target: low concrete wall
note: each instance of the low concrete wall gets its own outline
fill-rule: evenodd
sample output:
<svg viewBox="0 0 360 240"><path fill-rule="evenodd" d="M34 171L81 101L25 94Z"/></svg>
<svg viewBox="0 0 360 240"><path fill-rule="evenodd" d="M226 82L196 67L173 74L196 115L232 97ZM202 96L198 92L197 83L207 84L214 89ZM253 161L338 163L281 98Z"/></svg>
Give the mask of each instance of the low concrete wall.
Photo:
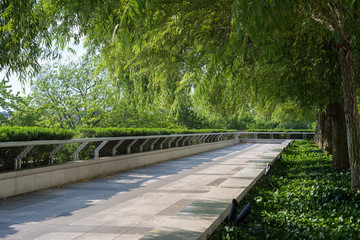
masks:
<svg viewBox="0 0 360 240"><path fill-rule="evenodd" d="M233 145L239 143L238 139L220 142L210 143L162 150L111 157L105 157L96 159L68 162L63 164L32 169L5 173L0 174L0 198L8 197L43 189L98 176L131 169L187 156L221 148Z"/></svg>

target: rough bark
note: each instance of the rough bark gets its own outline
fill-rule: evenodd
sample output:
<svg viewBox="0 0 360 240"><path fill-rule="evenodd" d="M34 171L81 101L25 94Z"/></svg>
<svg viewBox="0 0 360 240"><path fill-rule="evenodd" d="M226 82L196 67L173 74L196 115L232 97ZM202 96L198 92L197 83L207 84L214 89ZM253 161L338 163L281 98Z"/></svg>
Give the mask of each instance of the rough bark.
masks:
<svg viewBox="0 0 360 240"><path fill-rule="evenodd" d="M319 107L317 114L315 141L316 144L327 153L332 154L332 162L331 167L337 169L349 169L349 161L347 143L347 138L344 111L341 103L337 102L332 102L334 103L330 103L326 106L326 110L323 110Z"/></svg>
<svg viewBox="0 0 360 240"><path fill-rule="evenodd" d="M342 44L339 44L338 49L338 54L341 72L341 79L344 98L344 108L347 133L347 142L351 173L351 185L353 189L360 189L360 136L359 119L357 102L356 93L357 88L354 75L354 65L352 53L347 33L344 29L341 33L341 40Z"/></svg>
<svg viewBox="0 0 360 240"><path fill-rule="evenodd" d="M325 112L324 121L323 127L322 148L324 151L325 152L331 154L333 153L333 139L332 132L333 134L332 123L332 118L334 114L334 109L332 105L332 103L329 103L326 108Z"/></svg>
<svg viewBox="0 0 360 240"><path fill-rule="evenodd" d="M332 124L331 115L332 117L331 109L328 104L325 110L321 109L321 107L318 108L317 114L316 125L315 142L319 148L330 154L332 154L332 142L333 144L332 135Z"/></svg>
<svg viewBox="0 0 360 240"><path fill-rule="evenodd" d="M318 147L322 149L323 147L323 131L325 120L325 115L320 106L317 111L316 120L316 129L314 139L315 143Z"/></svg>
<svg viewBox="0 0 360 240"><path fill-rule="evenodd" d="M338 102L331 104L332 112L333 113L331 117L332 123L332 129L333 145L332 143L333 157L331 167L340 170L347 169L350 167L348 154L347 139L345 119L345 116L342 104Z"/></svg>

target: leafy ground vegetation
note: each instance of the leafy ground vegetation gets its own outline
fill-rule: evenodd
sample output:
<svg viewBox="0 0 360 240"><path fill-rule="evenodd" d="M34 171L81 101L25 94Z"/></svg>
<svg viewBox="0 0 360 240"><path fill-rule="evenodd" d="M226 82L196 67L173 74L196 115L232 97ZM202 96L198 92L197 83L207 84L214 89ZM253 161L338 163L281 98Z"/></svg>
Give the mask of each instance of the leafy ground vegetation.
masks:
<svg viewBox="0 0 360 240"><path fill-rule="evenodd" d="M310 141L295 142L293 146L283 151L283 158L274 164L269 176L262 178L244 198L239 204L239 212L243 209L247 203L251 203L251 212L239 227L235 227L225 220L212 235L211 239L338 239L360 239L360 190L354 193L350 185L350 171L339 171L330 169L331 156L322 152Z"/></svg>

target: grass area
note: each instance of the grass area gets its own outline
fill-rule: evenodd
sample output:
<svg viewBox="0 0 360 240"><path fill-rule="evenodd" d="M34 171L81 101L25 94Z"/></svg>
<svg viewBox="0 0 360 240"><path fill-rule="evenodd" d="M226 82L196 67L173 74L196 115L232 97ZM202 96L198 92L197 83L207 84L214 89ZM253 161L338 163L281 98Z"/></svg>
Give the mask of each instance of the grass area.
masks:
<svg viewBox="0 0 360 240"><path fill-rule="evenodd" d="M295 142L291 149L287 149L283 152L284 158L274 164L269 176L261 178L240 203L238 213L244 208L247 203L251 202L251 212L239 227L235 227L225 220L212 235L211 239L338 239L360 239L360 190L355 192L350 189L350 171L338 171L330 169L331 156L323 153L310 141Z"/></svg>

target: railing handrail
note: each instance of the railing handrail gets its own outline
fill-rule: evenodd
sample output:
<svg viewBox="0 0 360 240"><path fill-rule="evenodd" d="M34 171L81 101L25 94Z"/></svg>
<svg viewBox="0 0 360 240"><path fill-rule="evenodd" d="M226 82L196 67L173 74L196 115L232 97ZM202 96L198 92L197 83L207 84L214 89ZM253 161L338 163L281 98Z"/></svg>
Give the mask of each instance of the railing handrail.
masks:
<svg viewBox="0 0 360 240"><path fill-rule="evenodd" d="M0 142L0 148L7 147L32 146L30 145L42 145L69 144L73 143L92 142L108 141L127 140L141 139L162 138L178 137L193 136L210 135L231 134L235 134L239 135L244 134L313 134L316 132L222 132L218 133L199 133L183 134L161 135L136 136L116 137L91 138L70 139L66 140L44 140L24 141L2 142Z"/></svg>
<svg viewBox="0 0 360 240"><path fill-rule="evenodd" d="M175 147L179 147L180 140L185 138L189 145L206 143L207 139L211 136L216 136L210 141L215 142L228 140L231 138L237 139L240 135L253 135L254 139L257 139L258 135L269 135L270 139L273 139L274 135L285 135L286 139L289 139L293 135L303 135L303 140L309 135L315 134L312 132L221 132L219 133L195 133L183 134L161 135L135 136L112 137L94 138L71 139L65 140L47 140L25 141L4 142L0 142L0 148L25 147L16 156L14 159L14 169L17 170L21 169L22 163L22 159L29 153L30 153L35 146L50 145L58 145L48 152L50 160L49 164L53 164L56 154L67 144L72 144L81 143L73 153L73 160L78 160L80 152L90 143L99 142L101 143L92 150L94 154L94 158L99 158L101 149L110 141L118 141L115 145L111 147L112 156L116 156L119 147L127 140L131 140L130 142L125 144L127 154L132 153L132 148L139 140L143 140L139 146L139 152L143 152L145 145L152 139L156 139L149 144L148 148L153 152L155 144L160 139L165 139L160 142L158 148L162 150L164 145L167 140L167 148L173 148L172 143L175 142ZM183 142L181 146L185 146L185 142Z"/></svg>
<svg viewBox="0 0 360 240"><path fill-rule="evenodd" d="M2 142L0 142L0 148L7 147L8 147L30 146L35 145L45 145L66 144L77 143L90 142L113 141L129 140L140 139L163 138L179 137L190 136L213 135L221 135L219 134L228 135L239 135L242 133L240 132L223 132L219 133L199 133L183 134L161 135L136 136L116 137L91 138L74 139L62 140L44 140L24 141Z"/></svg>

